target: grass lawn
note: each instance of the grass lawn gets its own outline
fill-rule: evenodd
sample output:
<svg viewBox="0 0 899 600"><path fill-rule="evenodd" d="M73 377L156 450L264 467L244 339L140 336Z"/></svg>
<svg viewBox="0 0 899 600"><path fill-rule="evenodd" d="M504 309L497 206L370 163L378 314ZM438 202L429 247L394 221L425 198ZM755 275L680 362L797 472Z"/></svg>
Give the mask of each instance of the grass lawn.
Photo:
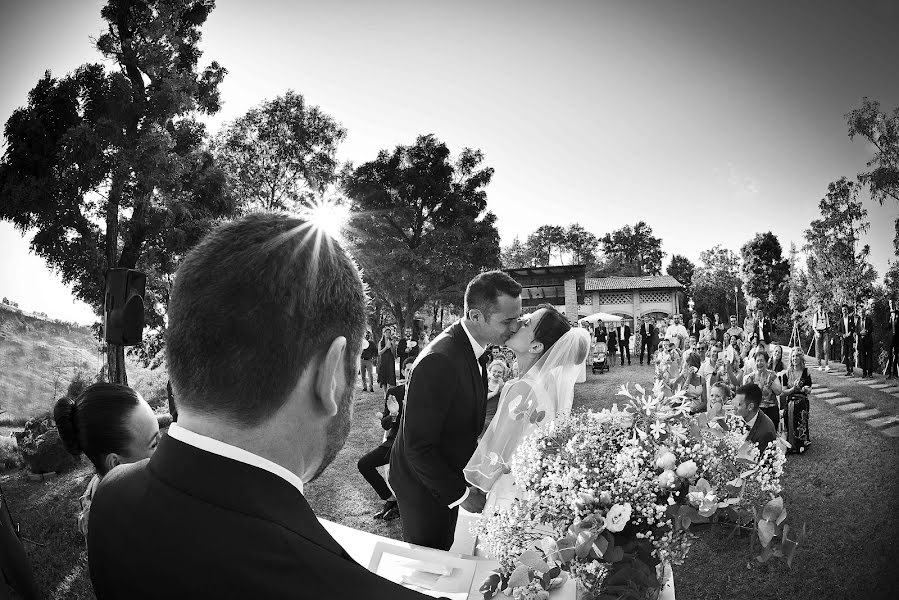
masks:
<svg viewBox="0 0 899 600"><path fill-rule="evenodd" d="M803 456L789 456L784 479L790 526L807 525L808 539L798 550L791 571L780 561L761 566L753 558L747 537L726 540L726 533L716 529L700 531L686 564L675 569L677 596L681 600L728 599L791 599L894 598L899 587L899 551L897 547L899 495L899 440L886 437L819 400L812 400L811 428L814 443ZM45 545L26 544L41 587L49 598L93 598L82 554L83 542L73 524L77 500L91 475L87 467L45 482L29 482L18 472L4 474L0 479L15 516L22 522L23 535ZM318 515L352 527L399 539L401 535L399 520L386 523L370 517L382 504L355 468L357 458L380 442L381 429L373 414L380 409L381 394L358 392L353 428L344 448L322 478L306 486L308 500ZM617 387L628 381L648 383L652 376L651 368L634 364L599 375L588 374L588 381L576 388L575 406L598 409L612 405ZM830 378L817 377L812 378L832 388L840 387Z"/></svg>

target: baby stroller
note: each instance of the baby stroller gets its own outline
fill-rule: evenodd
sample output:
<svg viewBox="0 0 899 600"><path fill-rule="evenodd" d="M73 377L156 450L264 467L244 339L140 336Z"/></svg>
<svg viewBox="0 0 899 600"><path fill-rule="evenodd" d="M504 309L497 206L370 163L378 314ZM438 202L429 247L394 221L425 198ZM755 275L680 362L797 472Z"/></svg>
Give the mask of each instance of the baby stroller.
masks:
<svg viewBox="0 0 899 600"><path fill-rule="evenodd" d="M610 370L607 358L608 351L608 347L606 342L601 341L594 344L593 355L592 371L595 375L598 369L600 373Z"/></svg>

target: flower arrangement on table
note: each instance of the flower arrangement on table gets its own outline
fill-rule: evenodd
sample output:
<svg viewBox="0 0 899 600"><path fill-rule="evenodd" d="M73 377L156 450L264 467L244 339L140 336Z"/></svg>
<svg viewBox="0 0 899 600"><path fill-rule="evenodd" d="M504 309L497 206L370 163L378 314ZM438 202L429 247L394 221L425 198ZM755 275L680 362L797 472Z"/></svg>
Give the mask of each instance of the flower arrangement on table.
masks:
<svg viewBox="0 0 899 600"><path fill-rule="evenodd" d="M521 443L510 466L521 496L510 505L482 515L476 527L480 546L501 565L480 587L485 599L502 592L517 599L545 599L569 578L576 578L582 595L592 598L656 598L662 586L663 564L681 565L693 540L689 530L694 523L730 522L736 529L752 529L761 542L760 562L779 555L789 563L799 541L790 539L780 482L785 460L783 444L773 442L760 457L755 445L745 441L746 429L741 418L731 415L709 422L705 416L691 417L682 392L668 396L660 380L649 393L636 384L636 396L624 385L619 393L627 399L625 407L576 413L541 426Z"/></svg>

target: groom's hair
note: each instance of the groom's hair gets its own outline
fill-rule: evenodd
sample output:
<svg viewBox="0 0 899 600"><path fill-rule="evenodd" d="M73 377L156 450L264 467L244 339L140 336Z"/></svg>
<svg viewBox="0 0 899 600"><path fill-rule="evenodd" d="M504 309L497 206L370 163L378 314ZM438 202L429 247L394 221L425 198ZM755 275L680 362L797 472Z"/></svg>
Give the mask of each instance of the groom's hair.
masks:
<svg viewBox="0 0 899 600"><path fill-rule="evenodd" d="M304 369L325 354L335 337L346 336L346 381L353 379L364 333L366 299L358 268L336 242L301 219L260 212L224 225L209 233L187 256L178 269L168 309L167 348L168 369L180 406L249 426L263 422L283 405Z"/></svg>
<svg viewBox="0 0 899 600"><path fill-rule="evenodd" d="M470 309L479 309L487 319L495 312L498 296L505 295L515 298L521 294L522 286L503 271L496 270L479 274L469 282L465 292L464 303L464 311L466 315Z"/></svg>

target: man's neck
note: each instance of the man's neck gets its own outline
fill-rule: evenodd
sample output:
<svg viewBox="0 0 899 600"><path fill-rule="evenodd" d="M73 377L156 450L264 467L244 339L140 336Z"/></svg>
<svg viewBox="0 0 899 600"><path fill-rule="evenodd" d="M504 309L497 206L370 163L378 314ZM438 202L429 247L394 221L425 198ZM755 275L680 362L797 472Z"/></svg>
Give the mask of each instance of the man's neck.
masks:
<svg viewBox="0 0 899 600"><path fill-rule="evenodd" d="M485 338L482 333L477 323L466 317L463 320L466 329L478 345L485 348L491 343L491 340Z"/></svg>

